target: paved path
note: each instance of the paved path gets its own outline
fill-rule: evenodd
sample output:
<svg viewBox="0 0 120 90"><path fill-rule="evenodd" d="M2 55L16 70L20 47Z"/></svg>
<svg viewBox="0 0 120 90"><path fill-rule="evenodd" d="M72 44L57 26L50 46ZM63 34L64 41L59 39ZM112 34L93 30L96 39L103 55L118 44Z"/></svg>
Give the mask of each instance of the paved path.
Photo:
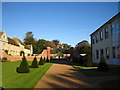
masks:
<svg viewBox="0 0 120 90"><path fill-rule="evenodd" d="M42 78L36 85L35 88L101 88L98 86L99 82L109 79L108 80L112 78L112 79L116 79L119 77L114 77L108 76L110 77L106 76L108 77L87 77L84 75L78 70L69 65L61 64L53 64L50 68Z"/></svg>

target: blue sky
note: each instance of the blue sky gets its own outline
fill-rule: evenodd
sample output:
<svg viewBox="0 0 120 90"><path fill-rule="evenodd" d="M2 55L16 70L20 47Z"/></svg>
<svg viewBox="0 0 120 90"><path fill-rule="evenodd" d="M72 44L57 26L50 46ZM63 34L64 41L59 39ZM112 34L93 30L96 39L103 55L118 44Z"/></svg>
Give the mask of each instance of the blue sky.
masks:
<svg viewBox="0 0 120 90"><path fill-rule="evenodd" d="M29 2L20 2L16 3L14 2L8 3L10 2L4 2L2 8L2 23L3 25L2 30L7 32L7 35L12 38L14 36L15 36L21 39L22 41L25 36L25 33L29 31L32 31L36 39L45 39L51 41L55 39L61 40L59 41L62 43L67 43L72 45L73 46L74 46L79 42L83 40L88 40L90 43L90 37L89 35L115 15L118 13L118 3L116 2L55 2L35 2L37 3Z"/></svg>

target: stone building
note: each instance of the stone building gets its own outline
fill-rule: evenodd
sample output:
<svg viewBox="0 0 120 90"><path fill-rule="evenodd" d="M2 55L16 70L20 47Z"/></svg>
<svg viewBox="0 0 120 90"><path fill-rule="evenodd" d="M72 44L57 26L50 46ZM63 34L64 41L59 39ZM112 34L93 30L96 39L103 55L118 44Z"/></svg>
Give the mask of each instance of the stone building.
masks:
<svg viewBox="0 0 120 90"><path fill-rule="evenodd" d="M118 65L120 65L120 13L119 13L116 15L108 21L94 32L91 35L91 39L92 55L92 59L94 63L99 63L100 61L101 56L104 56L106 60L107 64Z"/></svg>
<svg viewBox="0 0 120 90"><path fill-rule="evenodd" d="M3 51L7 53L8 55L13 56L22 56L24 54L26 56L30 55L34 52L33 51L32 45L25 45L21 40L16 37L11 38L7 37L6 32L4 31L0 31L0 57L2 57L2 53Z"/></svg>

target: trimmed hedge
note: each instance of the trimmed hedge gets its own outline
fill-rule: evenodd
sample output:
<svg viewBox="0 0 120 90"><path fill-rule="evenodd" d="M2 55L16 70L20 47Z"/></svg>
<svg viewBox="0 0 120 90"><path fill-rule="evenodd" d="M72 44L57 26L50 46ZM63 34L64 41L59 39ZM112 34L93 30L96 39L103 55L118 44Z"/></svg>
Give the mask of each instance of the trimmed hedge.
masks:
<svg viewBox="0 0 120 90"><path fill-rule="evenodd" d="M105 59L104 56L102 56L100 62L98 66L97 71L108 71L109 69Z"/></svg>
<svg viewBox="0 0 120 90"><path fill-rule="evenodd" d="M48 56L46 62L49 62Z"/></svg>
<svg viewBox="0 0 120 90"><path fill-rule="evenodd" d="M46 62L46 60L44 56L44 65Z"/></svg>
<svg viewBox="0 0 120 90"><path fill-rule="evenodd" d="M7 61L7 59L8 58L4 57L1 59Z"/></svg>
<svg viewBox="0 0 120 90"><path fill-rule="evenodd" d="M26 56L23 56L22 61L19 67L18 66L16 71L19 73L26 73L30 72L30 69L27 61L25 57Z"/></svg>
<svg viewBox="0 0 120 90"><path fill-rule="evenodd" d="M35 56L32 62L31 67L32 68L38 68L37 58Z"/></svg>
<svg viewBox="0 0 120 90"><path fill-rule="evenodd" d="M39 63L39 65L44 65L44 62L41 56Z"/></svg>

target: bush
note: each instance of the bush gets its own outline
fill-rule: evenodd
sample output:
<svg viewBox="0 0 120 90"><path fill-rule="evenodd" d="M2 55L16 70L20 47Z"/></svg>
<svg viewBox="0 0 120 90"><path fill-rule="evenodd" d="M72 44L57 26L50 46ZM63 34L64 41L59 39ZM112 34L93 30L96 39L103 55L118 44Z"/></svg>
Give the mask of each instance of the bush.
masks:
<svg viewBox="0 0 120 90"><path fill-rule="evenodd" d="M51 60L54 58L51 56L50 59Z"/></svg>
<svg viewBox="0 0 120 90"><path fill-rule="evenodd" d="M100 71L108 71L109 69L107 63L106 65L106 61L104 57L105 56L102 56L99 64L97 70Z"/></svg>
<svg viewBox="0 0 120 90"><path fill-rule="evenodd" d="M44 65L44 62L41 56L39 63L39 65Z"/></svg>
<svg viewBox="0 0 120 90"><path fill-rule="evenodd" d="M26 55L29 56L30 56L30 54Z"/></svg>
<svg viewBox="0 0 120 90"><path fill-rule="evenodd" d="M5 50L5 53L8 54L8 50Z"/></svg>
<svg viewBox="0 0 120 90"><path fill-rule="evenodd" d="M48 56L46 62L49 62Z"/></svg>
<svg viewBox="0 0 120 90"><path fill-rule="evenodd" d="M46 60L44 56L44 65L46 62Z"/></svg>
<svg viewBox="0 0 120 90"><path fill-rule="evenodd" d="M37 58L35 57L32 62L31 67L32 68L38 68Z"/></svg>
<svg viewBox="0 0 120 90"><path fill-rule="evenodd" d="M91 55L88 55L87 64L87 66L93 66L92 59L91 60Z"/></svg>
<svg viewBox="0 0 120 90"><path fill-rule="evenodd" d="M5 57L2 58L3 61L7 61L7 58Z"/></svg>
<svg viewBox="0 0 120 90"><path fill-rule="evenodd" d="M18 66L16 71L19 73L26 73L30 72L30 69L27 61L25 57L25 55L22 59L21 63L19 67Z"/></svg>

